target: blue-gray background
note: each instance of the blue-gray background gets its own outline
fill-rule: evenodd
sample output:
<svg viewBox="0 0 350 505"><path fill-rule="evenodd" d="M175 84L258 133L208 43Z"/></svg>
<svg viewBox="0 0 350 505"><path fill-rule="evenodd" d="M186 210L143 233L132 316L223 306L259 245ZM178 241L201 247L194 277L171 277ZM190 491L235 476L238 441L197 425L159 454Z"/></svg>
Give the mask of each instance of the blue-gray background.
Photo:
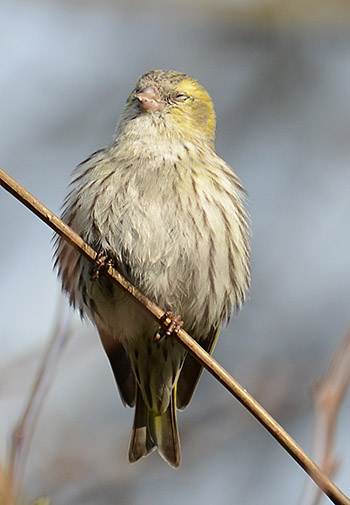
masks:
<svg viewBox="0 0 350 505"><path fill-rule="evenodd" d="M331 355L349 323L350 247L350 60L349 11L344 3L309 1L292 6L283 1L197 1L188 6L186 2L37 2L3 1L0 5L0 165L55 212L59 212L72 168L92 152L110 142L117 118L138 76L153 67L183 71L197 78L209 91L217 108L217 151L235 169L249 193L249 209L253 222L251 295L243 311L222 334L214 356L309 450L311 442L312 387L321 377ZM133 412L122 407L108 366L93 328L75 319L75 333L63 357L40 419L24 482L28 498L46 492L57 505L80 505L209 503L232 504L296 504L305 478L302 471L259 425L205 372L190 408L179 416L183 461L180 471L173 471L155 454L133 466L125 460ZM51 231L2 189L0 193L0 451L3 462L10 431L24 404L55 315L60 291L52 266ZM342 464L335 481L349 493L350 446L348 426L350 407L348 399L339 422L337 449Z"/></svg>

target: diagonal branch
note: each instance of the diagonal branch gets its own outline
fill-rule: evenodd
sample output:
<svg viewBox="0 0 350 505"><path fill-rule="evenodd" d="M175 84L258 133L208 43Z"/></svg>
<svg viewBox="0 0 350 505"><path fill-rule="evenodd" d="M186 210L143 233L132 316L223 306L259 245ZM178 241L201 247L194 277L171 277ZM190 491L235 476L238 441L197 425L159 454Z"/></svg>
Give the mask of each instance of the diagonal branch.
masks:
<svg viewBox="0 0 350 505"><path fill-rule="evenodd" d="M233 394L287 451L294 459L310 476L335 505L350 505L350 500L342 492L306 454L294 440L274 419L244 388L195 341L182 329L172 337L177 339L195 359L209 371L227 390ZM7 174L0 169L0 184L61 236L67 241L92 263L98 254L89 246L72 230L47 208ZM169 323L165 312L147 298L123 276L113 268L109 266L108 270L103 270L103 274L116 283L131 296L161 325L166 329Z"/></svg>

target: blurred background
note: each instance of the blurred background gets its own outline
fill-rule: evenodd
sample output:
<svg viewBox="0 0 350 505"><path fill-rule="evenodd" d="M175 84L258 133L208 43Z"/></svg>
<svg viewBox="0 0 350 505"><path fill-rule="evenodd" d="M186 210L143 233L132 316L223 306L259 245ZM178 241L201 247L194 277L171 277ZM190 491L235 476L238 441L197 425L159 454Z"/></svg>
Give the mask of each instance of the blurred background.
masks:
<svg viewBox="0 0 350 505"><path fill-rule="evenodd" d="M217 111L217 151L236 171L249 193L249 210L253 222L251 294L243 310L222 333L214 355L309 452L312 438L312 388L323 374L331 356L349 324L350 248L350 3L344 0L249 0L146 1L1 1L0 6L0 166L55 212L59 213L72 169L91 153L111 141L116 121L138 76L152 68L175 69L197 78L211 94ZM179 471L172 470L155 454L131 466L127 461L127 445L134 412L123 407L114 386L114 380L93 327L74 316L74 332L61 360L41 415L26 470L24 490L27 500L46 493L56 505L148 505L188 503L251 504L296 504L304 483L304 472L230 395L205 372L190 407L179 418L183 461ZM11 431L24 407L50 335L61 292L52 267L52 233L47 227L2 189L0 193L0 457L4 464ZM349 495L350 452L349 427L350 402L347 396L339 421L336 452L341 464L335 482Z"/></svg>

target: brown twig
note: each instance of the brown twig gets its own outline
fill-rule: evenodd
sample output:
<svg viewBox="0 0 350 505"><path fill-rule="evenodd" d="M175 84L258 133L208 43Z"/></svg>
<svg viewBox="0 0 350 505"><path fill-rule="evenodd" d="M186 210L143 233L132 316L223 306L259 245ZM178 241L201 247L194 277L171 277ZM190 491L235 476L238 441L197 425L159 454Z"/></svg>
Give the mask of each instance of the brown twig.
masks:
<svg viewBox="0 0 350 505"><path fill-rule="evenodd" d="M337 418L347 390L350 383L350 330L349 330L337 350L323 379L317 383L314 392L314 412L312 452L314 460L318 463L325 473L330 477L334 475L338 467L338 461L334 454L334 438ZM317 505L320 498L320 489L311 481L307 479L298 505Z"/></svg>
<svg viewBox="0 0 350 505"><path fill-rule="evenodd" d="M8 465L7 474L9 494L12 500L17 501L20 495L26 462L39 414L44 400L56 369L57 362L70 335L69 318L68 313L60 303L58 308L54 330L47 350L41 364L29 399L23 414L13 432ZM10 505L13 501L8 501Z"/></svg>
<svg viewBox="0 0 350 505"><path fill-rule="evenodd" d="M229 391L236 397L287 451L310 476L329 498L337 505L350 505L350 501L342 492L306 454L292 438L254 398L222 367L198 344L181 328L172 338L177 338L192 356L200 363ZM89 246L72 230L55 215L7 174L0 169L0 184L45 222L83 255L91 261L95 260L97 253ZM115 282L132 297L161 325L166 329L168 325L165 312L147 298L118 272L110 266L107 270L103 269L103 274Z"/></svg>

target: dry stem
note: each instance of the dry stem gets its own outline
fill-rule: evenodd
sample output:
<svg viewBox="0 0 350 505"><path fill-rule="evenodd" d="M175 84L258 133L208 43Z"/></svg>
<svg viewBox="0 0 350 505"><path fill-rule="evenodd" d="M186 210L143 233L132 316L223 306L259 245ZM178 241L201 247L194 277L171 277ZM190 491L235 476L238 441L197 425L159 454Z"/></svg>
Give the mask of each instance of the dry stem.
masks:
<svg viewBox="0 0 350 505"><path fill-rule="evenodd" d="M66 311L61 303L58 308L54 330L47 350L41 364L29 399L23 414L13 432L7 474L7 485L9 496L8 501L4 505L10 505L18 500L21 491L27 457L34 433L39 413L56 369L57 362L70 335L69 318L67 309Z"/></svg>
<svg viewBox="0 0 350 505"><path fill-rule="evenodd" d="M317 383L314 392L314 411L312 452L314 460L318 463L325 473L330 477L334 475L338 467L338 461L334 454L334 438L337 418L347 390L350 382L350 329L336 351L336 352L328 369L323 379ZM311 480L307 480L300 500L299 505L317 505L320 498L320 491Z"/></svg>
<svg viewBox="0 0 350 505"><path fill-rule="evenodd" d="M329 498L337 505L350 505L350 501L342 492L306 454L301 448L259 403L222 367L196 342L181 328L178 333L173 335L187 350L200 363L228 390L240 401L287 451L310 476ZM66 240L83 255L93 262L98 254L72 230L47 208L8 175L0 169L0 184L54 230ZM164 320L165 312L147 298L118 272L110 266L107 270L103 270L103 275L115 282L126 292L131 296L161 325L166 329L168 325L166 318Z"/></svg>

